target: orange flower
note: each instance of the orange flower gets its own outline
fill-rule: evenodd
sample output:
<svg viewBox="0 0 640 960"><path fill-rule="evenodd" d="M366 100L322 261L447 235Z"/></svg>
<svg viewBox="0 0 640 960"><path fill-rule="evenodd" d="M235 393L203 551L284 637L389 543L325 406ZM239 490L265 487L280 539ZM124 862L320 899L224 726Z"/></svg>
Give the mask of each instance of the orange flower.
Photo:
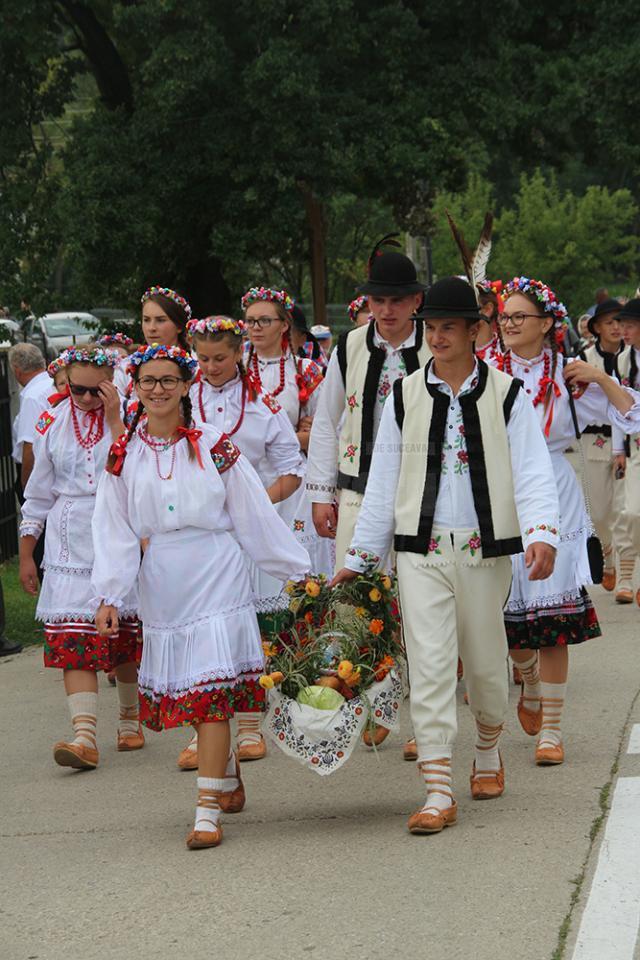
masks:
<svg viewBox="0 0 640 960"><path fill-rule="evenodd" d="M394 659L387 654L380 662L374 674L376 681L380 681L384 679L395 664Z"/></svg>
<svg viewBox="0 0 640 960"><path fill-rule="evenodd" d="M359 669L352 672L345 680L346 685L351 688L358 685L361 679L361 672Z"/></svg>
<svg viewBox="0 0 640 960"><path fill-rule="evenodd" d="M338 669L338 675L341 679L346 680L350 677L353 672L353 665L349 660L344 660L339 663Z"/></svg>
<svg viewBox="0 0 640 960"><path fill-rule="evenodd" d="M307 623L311 624L312 623L314 618L313 616L313 612L311 611L307 611L304 615L304 619Z"/></svg>
<svg viewBox="0 0 640 960"><path fill-rule="evenodd" d="M380 634L384 629L384 624L383 620L379 619L372 619L369 625L369 630L376 636Z"/></svg>
<svg viewBox="0 0 640 960"><path fill-rule="evenodd" d="M308 581L305 587L305 591L308 596L314 598L318 597L320 593L320 588L319 584L314 581Z"/></svg>

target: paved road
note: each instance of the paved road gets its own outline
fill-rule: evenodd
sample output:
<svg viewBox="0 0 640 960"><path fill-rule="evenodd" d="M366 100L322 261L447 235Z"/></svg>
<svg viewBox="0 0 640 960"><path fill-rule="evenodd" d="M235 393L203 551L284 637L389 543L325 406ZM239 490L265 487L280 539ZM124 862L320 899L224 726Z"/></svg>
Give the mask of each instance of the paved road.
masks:
<svg viewBox="0 0 640 960"><path fill-rule="evenodd" d="M459 825L435 837L413 837L405 831L406 816L422 803L422 791L414 767L402 760L400 749L406 727L391 736L377 758L360 747L342 771L327 779L318 778L273 749L267 760L244 766L249 801L244 814L226 818L224 846L217 850L190 852L184 846L195 802L195 775L179 772L174 761L187 736L183 731L148 736L148 746L138 754L118 754L115 749L116 693L103 682L100 691L99 741L102 765L93 773L66 772L52 764L51 744L69 731L60 673L42 669L40 651L32 649L0 664L0 721L4 738L1 786L0 956L5 960L104 960L172 955L242 960L255 955L263 960L403 959L408 960L552 960L581 874L586 875L567 936L566 958L572 957L581 915L597 867L602 830L592 846L590 834L601 813L601 790L609 783L640 684L638 669L639 608L619 607L597 587L593 591L606 636L573 651L565 729L568 759L564 767L539 769L533 765L533 743L520 731L515 716L516 688L512 688L512 712L503 747L508 789L498 802L472 803L467 790L472 758L472 723L460 695L460 736L455 762L455 787L460 808ZM624 754L623 773L640 778L640 756ZM640 857L632 869L631 916L640 884ZM640 708L631 717L640 723Z"/></svg>

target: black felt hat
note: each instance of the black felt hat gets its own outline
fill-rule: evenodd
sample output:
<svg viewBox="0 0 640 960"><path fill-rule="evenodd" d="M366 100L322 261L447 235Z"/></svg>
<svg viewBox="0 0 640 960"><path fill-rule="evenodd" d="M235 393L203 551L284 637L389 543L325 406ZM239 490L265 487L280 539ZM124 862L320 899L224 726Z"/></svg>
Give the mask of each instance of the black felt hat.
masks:
<svg viewBox="0 0 640 960"><path fill-rule="evenodd" d="M640 298L633 298L625 304L615 318L620 320L627 319L640 321Z"/></svg>
<svg viewBox="0 0 640 960"><path fill-rule="evenodd" d="M368 295L387 296L404 296L414 293L423 293L428 287L418 280L415 266L409 257L398 251L383 251L382 246L387 245L397 247L401 245L394 239L397 234L389 234L377 243L372 252L368 262L368 280L357 289L359 293Z"/></svg>
<svg viewBox="0 0 640 960"><path fill-rule="evenodd" d="M596 332L592 324L603 316L609 314L615 314L616 318L622 308L622 304L615 298L610 298L598 304L587 324L589 330L593 336L597 336Z"/></svg>
<svg viewBox="0 0 640 960"><path fill-rule="evenodd" d="M305 312L295 303L290 312L291 314L293 327L301 333L305 334L309 332Z"/></svg>
<svg viewBox="0 0 640 960"><path fill-rule="evenodd" d="M416 316L422 319L451 318L459 317L467 319L478 320L482 319L474 291L467 281L455 276L440 279L430 287L425 296L422 308L417 312Z"/></svg>

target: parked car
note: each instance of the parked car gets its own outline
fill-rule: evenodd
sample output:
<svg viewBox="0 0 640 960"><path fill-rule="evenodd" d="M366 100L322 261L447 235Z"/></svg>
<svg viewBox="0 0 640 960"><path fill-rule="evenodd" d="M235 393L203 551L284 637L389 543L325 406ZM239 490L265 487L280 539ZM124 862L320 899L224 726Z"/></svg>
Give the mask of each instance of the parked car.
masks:
<svg viewBox="0 0 640 960"><path fill-rule="evenodd" d="M23 336L20 324L13 317L0 317L0 343L8 343L13 344L22 340Z"/></svg>
<svg viewBox="0 0 640 960"><path fill-rule="evenodd" d="M29 320L24 330L24 341L35 344L43 353L48 364L65 349L72 346L86 344L97 336L97 319L94 315L84 312L61 312L46 314L40 318Z"/></svg>

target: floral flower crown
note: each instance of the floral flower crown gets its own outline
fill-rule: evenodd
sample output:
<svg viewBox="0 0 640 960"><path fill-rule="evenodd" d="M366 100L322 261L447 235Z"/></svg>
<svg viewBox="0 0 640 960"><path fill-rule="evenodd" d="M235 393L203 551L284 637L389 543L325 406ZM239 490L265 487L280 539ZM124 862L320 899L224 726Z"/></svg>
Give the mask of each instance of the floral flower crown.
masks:
<svg viewBox="0 0 640 960"><path fill-rule="evenodd" d="M216 316L211 316L200 319L192 319L187 324L187 329L191 336L198 334L204 335L208 333L213 334L225 332L229 332L237 336L244 336L246 329L244 321L234 319L226 316L218 315Z"/></svg>
<svg viewBox="0 0 640 960"><path fill-rule="evenodd" d="M480 293L493 294L497 297L497 306L499 314L503 312L504 302L502 297L503 289L503 280L488 280L486 279L479 282L478 286Z"/></svg>
<svg viewBox="0 0 640 960"><path fill-rule="evenodd" d="M65 350L53 361L49 365L47 369L50 377L54 378L57 373L62 369L74 363L87 363L99 366L106 366L113 367L117 366L120 358L116 352L112 350L105 350L101 346L89 348L72 347Z"/></svg>
<svg viewBox="0 0 640 960"><path fill-rule="evenodd" d="M561 328L562 331L569 326L569 320L567 308L557 297L553 290L541 281L524 277L515 277L504 286L501 295L503 302L515 293L530 294L534 296L543 308L545 313L551 314L554 319L555 328Z"/></svg>
<svg viewBox="0 0 640 960"><path fill-rule="evenodd" d="M168 346L153 344L138 350L129 357L129 362L126 369L128 374L133 377L140 366L152 360L168 359L176 363L181 367L188 371L190 380L194 377L198 366L197 360L188 352L177 346Z"/></svg>
<svg viewBox="0 0 640 960"><path fill-rule="evenodd" d="M128 347L133 345L133 340L129 337L121 332L118 332L114 334L106 334L102 336L96 341L99 346L104 347L112 345L118 345L124 347Z"/></svg>
<svg viewBox="0 0 640 960"><path fill-rule="evenodd" d="M276 302L281 303L285 310L289 311L293 308L295 301L285 290L278 290L262 287L251 287L243 296L241 300L242 309L245 310L252 304L258 301Z"/></svg>
<svg viewBox="0 0 640 960"><path fill-rule="evenodd" d="M348 311L348 315L351 322L355 323L358 314L367 306L368 300L368 295L360 295L349 304Z"/></svg>
<svg viewBox="0 0 640 960"><path fill-rule="evenodd" d="M191 319L191 308L187 300L175 291L169 288L154 285L147 289L141 298L142 305L153 296L162 296L171 300L183 309L187 317L187 321Z"/></svg>

